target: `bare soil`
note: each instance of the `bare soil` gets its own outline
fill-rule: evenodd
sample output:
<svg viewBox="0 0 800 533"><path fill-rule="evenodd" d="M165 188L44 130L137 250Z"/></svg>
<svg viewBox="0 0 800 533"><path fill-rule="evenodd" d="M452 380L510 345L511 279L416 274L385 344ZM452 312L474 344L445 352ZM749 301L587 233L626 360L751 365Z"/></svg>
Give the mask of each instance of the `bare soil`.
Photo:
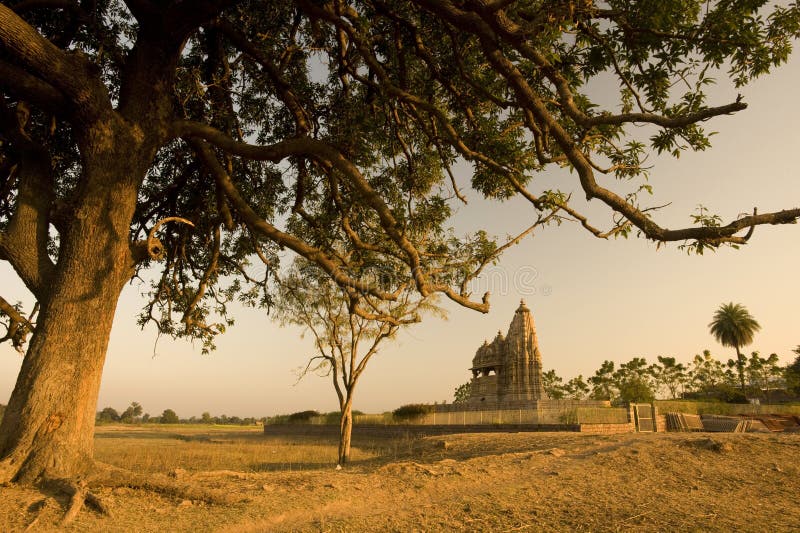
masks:
<svg viewBox="0 0 800 533"><path fill-rule="evenodd" d="M164 496L144 490L124 488L97 490L113 514L109 519L85 509L65 531L111 532L216 531L220 532L333 531L793 531L800 529L800 462L800 434L635 434L600 436L571 433L513 433L465 434L400 441L364 442L355 435L354 463L342 470L335 470L335 440L265 436L258 430L243 431L174 429L133 431L101 428L96 439L98 458L138 472L166 476L205 490L229 494L232 503L224 505ZM44 494L34 489L0 486L0 531L56 531L67 501L60 496Z"/></svg>

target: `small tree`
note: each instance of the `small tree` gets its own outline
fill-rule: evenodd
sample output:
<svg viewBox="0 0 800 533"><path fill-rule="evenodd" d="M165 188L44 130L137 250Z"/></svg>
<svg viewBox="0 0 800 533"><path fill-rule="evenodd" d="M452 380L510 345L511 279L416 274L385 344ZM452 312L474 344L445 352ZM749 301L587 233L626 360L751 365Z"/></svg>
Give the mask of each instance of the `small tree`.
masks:
<svg viewBox="0 0 800 533"><path fill-rule="evenodd" d="M204 424L212 424L213 420L209 412L203 412L201 416L201 423Z"/></svg>
<svg viewBox="0 0 800 533"><path fill-rule="evenodd" d="M550 399L557 400L564 399L566 392L563 383L563 379L555 373L555 369L552 369L542 373L542 385L545 392Z"/></svg>
<svg viewBox="0 0 800 533"><path fill-rule="evenodd" d="M180 422L178 415L171 409L165 409L162 414L160 418L160 423L165 424L176 424Z"/></svg>
<svg viewBox="0 0 800 533"><path fill-rule="evenodd" d="M571 379L564 385L564 389L568 398L576 400L582 400L589 394L590 388L584 379L582 375L579 375Z"/></svg>
<svg viewBox="0 0 800 533"><path fill-rule="evenodd" d="M132 402L130 406L126 409L120 417L120 420L124 423L132 423L136 422L143 412L142 406L137 402Z"/></svg>
<svg viewBox="0 0 800 533"><path fill-rule="evenodd" d="M785 373L785 377L787 384L787 388L791 391L797 394L800 394L800 344L792 351L797 355L793 363L786 366Z"/></svg>
<svg viewBox="0 0 800 533"><path fill-rule="evenodd" d="M655 380L657 389L662 388L667 390L671 399L678 398L678 390L688 382L687 367L681 363L677 363L675 357L657 356L658 363L652 365L652 370Z"/></svg>
<svg viewBox="0 0 800 533"><path fill-rule="evenodd" d="M784 370L778 365L779 360L778 355L774 353L765 358L761 357L758 351L753 351L747 362L745 372L749 386L760 394L762 391L769 400L770 389L776 388L783 385Z"/></svg>
<svg viewBox="0 0 800 533"><path fill-rule="evenodd" d="M648 366L647 362L644 358L636 357L627 363L621 364L619 369L613 375L614 380L619 393L620 400L627 402L652 402L655 398L655 388L652 367Z"/></svg>
<svg viewBox="0 0 800 533"><path fill-rule="evenodd" d="M745 389L745 373L746 357L741 353L740 348L751 344L755 333L761 329L758 323L744 306L740 304L736 304L730 303L721 305L715 313L712 321L709 325L710 331L717 341L724 346L735 348L737 356L736 365L742 393Z"/></svg>
<svg viewBox="0 0 800 533"><path fill-rule="evenodd" d="M724 381L724 368L721 362L713 357L710 350L705 349L701 355L695 355L692 364L692 368L689 374L689 381L694 391L701 392L708 392L714 389Z"/></svg>
<svg viewBox="0 0 800 533"><path fill-rule="evenodd" d="M589 382L592 386L591 397L597 400L610 400L616 395L616 390L614 376L614 361L605 360L600 367L595 373L595 375L589 378Z"/></svg>
<svg viewBox="0 0 800 533"><path fill-rule="evenodd" d="M110 407L106 407L98 413L96 418L97 422L104 422L106 423L120 421L120 416L114 408Z"/></svg>
<svg viewBox="0 0 800 533"><path fill-rule="evenodd" d="M276 303L277 317L282 325L293 324L302 326L314 336L317 355L311 357L300 378L311 372L320 372L330 377L338 399L340 411L340 439L338 461L341 465L349 461L352 426L352 406L355 388L369 361L377 352L383 341L394 337L399 329L419 321L421 312L429 311L442 312L433 303L433 298L422 298L409 286L398 295L395 301L376 300L368 295L343 288L334 283L318 267L303 260L297 260L292 273L280 282L279 297Z"/></svg>
<svg viewBox="0 0 800 533"><path fill-rule="evenodd" d="M459 386L454 390L454 398L453 403L458 404L467 402L471 394L472 388L472 383L473 382L469 381Z"/></svg>

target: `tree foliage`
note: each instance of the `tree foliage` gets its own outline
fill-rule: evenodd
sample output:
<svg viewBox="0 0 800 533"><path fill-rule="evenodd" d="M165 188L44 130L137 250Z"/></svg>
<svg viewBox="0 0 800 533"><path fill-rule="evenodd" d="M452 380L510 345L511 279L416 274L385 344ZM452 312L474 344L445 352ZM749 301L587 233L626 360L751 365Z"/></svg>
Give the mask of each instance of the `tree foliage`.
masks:
<svg viewBox="0 0 800 533"><path fill-rule="evenodd" d="M462 384L455 388L454 395L453 404L459 404L467 402L470 397L472 389L472 383L473 382L469 381L463 384Z"/></svg>
<svg viewBox="0 0 800 533"><path fill-rule="evenodd" d="M165 409L162 413L159 420L163 424L176 424L180 423L180 419L174 410L170 409Z"/></svg>
<svg viewBox="0 0 800 533"><path fill-rule="evenodd" d="M787 386L797 394L800 395L800 344L793 351L796 356L795 360L787 366L786 371Z"/></svg>
<svg viewBox="0 0 800 533"><path fill-rule="evenodd" d="M687 368L683 363L677 363L676 357L657 356L658 363L651 365L651 371L656 383L656 388L665 388L668 392L671 398L678 398L679 390L685 387L689 379Z"/></svg>
<svg viewBox="0 0 800 533"><path fill-rule="evenodd" d="M615 377L614 362L607 360L602 363L600 368L588 380L592 387L591 397L596 400L610 400L614 398L617 392L617 387L615 383Z"/></svg>
<svg viewBox="0 0 800 533"><path fill-rule="evenodd" d="M141 420L141 416L143 412L142 406L137 402L132 402L130 406L120 415L120 421L127 423L132 423Z"/></svg>
<svg viewBox="0 0 800 533"><path fill-rule="evenodd" d="M120 416L118 412L114 408L110 407L106 407L99 412L98 412L96 418L97 422L116 422L120 421Z"/></svg>
<svg viewBox="0 0 800 533"><path fill-rule="evenodd" d="M425 404L407 404L397 408L392 411L393 418L398 421L407 422L416 420L425 415L431 412L433 408L429 405Z"/></svg>

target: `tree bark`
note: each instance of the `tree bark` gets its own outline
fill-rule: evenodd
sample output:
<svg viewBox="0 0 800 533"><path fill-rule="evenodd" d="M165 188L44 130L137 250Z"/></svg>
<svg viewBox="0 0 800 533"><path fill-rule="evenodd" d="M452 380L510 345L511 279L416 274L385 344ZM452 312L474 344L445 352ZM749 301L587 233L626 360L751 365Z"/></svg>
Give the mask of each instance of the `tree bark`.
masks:
<svg viewBox="0 0 800 533"><path fill-rule="evenodd" d="M82 183L75 204L77 208L60 240L59 255L46 299L41 302L41 311L0 429L0 482L11 481L30 483L42 478L73 478L82 476L91 471L96 404L114 314L121 290L132 274L134 265L129 238L129 230L137 199L137 190L155 151L147 148L137 130L118 118L111 118L83 131L79 140L84 163Z"/></svg>
<svg viewBox="0 0 800 533"><path fill-rule="evenodd" d="M737 360L737 368L739 376L741 389L744 394L745 392L745 381L744 372L745 362L744 357L741 353L738 346L736 346Z"/></svg>
<svg viewBox="0 0 800 533"><path fill-rule="evenodd" d="M341 406L340 431L339 453L338 464L343 465L350 461L351 438L353 422L352 417L352 398L349 396L343 406Z"/></svg>

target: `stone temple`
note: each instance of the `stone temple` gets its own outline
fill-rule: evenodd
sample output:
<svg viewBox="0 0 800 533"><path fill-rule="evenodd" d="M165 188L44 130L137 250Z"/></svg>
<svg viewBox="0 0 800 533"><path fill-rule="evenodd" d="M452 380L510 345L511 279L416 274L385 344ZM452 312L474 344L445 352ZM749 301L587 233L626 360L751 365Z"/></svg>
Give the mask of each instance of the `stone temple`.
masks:
<svg viewBox="0 0 800 533"><path fill-rule="evenodd" d="M504 338L500 331L491 343L487 341L478 349L472 363L471 395L467 403L473 407L484 406L488 408L524 404L548 399L542 385L542 360L538 345L534 321L529 309L522 300Z"/></svg>

